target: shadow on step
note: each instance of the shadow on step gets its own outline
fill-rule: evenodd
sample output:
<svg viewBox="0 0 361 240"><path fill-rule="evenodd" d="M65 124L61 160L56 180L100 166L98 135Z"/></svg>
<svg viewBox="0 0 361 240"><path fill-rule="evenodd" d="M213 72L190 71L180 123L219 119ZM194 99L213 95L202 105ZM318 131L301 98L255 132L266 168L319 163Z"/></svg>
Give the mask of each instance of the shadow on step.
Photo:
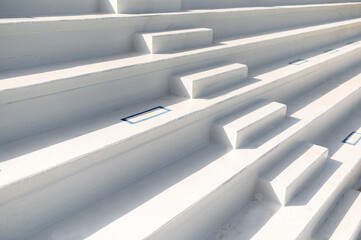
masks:
<svg viewBox="0 0 361 240"><path fill-rule="evenodd" d="M256 198L251 201L218 229L207 238L207 240L218 240L251 239L277 212L280 208L282 206L263 199L256 199Z"/></svg>
<svg viewBox="0 0 361 240"><path fill-rule="evenodd" d="M247 143L246 143L240 148L247 149L256 149L267 143L270 143L279 137L283 137L281 136L288 133L286 132L293 126L300 121L299 119L288 117L286 117L282 122L277 125L272 127L269 129L267 129L258 135L256 136Z"/></svg>
<svg viewBox="0 0 361 240"><path fill-rule="evenodd" d="M71 71L77 71L80 69L74 69L83 67L87 70L99 64L111 66L113 64L120 67L125 64L134 61L133 59L144 57L149 54L136 52L130 52L132 53L119 54L103 56L96 57L88 59L61 62L49 64L45 64L28 67L6 71L1 72L0 76L0 80L10 78L15 78L24 76L28 76L45 73L44 74L50 73L54 74L58 71L68 70Z"/></svg>
<svg viewBox="0 0 361 240"><path fill-rule="evenodd" d="M165 191L173 192L170 188L183 181L193 174L204 168L211 163L227 154L230 149L214 144L210 144L202 149L164 168L159 170L124 188L120 191L96 203L89 206L68 218L58 223L35 235L31 239L37 240L44 239L54 239L49 236L57 236L57 239L68 239L71 233L71 240L82 240L103 228L114 221L121 220L125 216L140 208L149 201L157 197ZM151 220L152 216L144 216ZM174 203L168 202L171 206Z"/></svg>
<svg viewBox="0 0 361 240"><path fill-rule="evenodd" d="M324 185L328 180L337 170L342 164L340 162L330 159L325 162L324 168L317 176L312 179L309 180L308 183L304 189L297 193L294 197L287 205L288 206L298 206L307 205L311 200Z"/></svg>
<svg viewBox="0 0 361 240"><path fill-rule="evenodd" d="M360 74L360 69L354 67L348 69L337 75L333 77L329 77L318 85L316 86L311 86L311 88L307 90L304 90L305 94L302 94L298 97L292 100L287 104L289 107L287 113L289 115L293 115L300 111L308 106L310 106L315 102L341 85L347 83L351 79L356 76Z"/></svg>
<svg viewBox="0 0 361 240"><path fill-rule="evenodd" d="M224 89L214 92L205 96L200 97L200 98L207 99L209 100L226 94L231 92L236 91L239 89L245 88L245 92L247 90L246 87L251 86L251 85L261 81L261 80L254 78L249 78L244 81L234 85L229 86Z"/></svg>
<svg viewBox="0 0 361 240"><path fill-rule="evenodd" d="M0 146L0 162L12 160L17 157L41 150L54 145L73 140L76 142L81 136L85 138L86 135L97 134L95 133L114 125L120 124L125 131L132 132L128 130L135 127L121 120L123 118L156 107L160 105L167 108L184 101L184 99L176 98L167 98L163 101L151 101L122 109L96 116L88 120L75 123L71 125L47 131L38 135L32 136ZM89 139L96 140L90 137L84 141L89 141ZM112 133L117 135L117 132ZM135 126L139 127L140 124Z"/></svg>

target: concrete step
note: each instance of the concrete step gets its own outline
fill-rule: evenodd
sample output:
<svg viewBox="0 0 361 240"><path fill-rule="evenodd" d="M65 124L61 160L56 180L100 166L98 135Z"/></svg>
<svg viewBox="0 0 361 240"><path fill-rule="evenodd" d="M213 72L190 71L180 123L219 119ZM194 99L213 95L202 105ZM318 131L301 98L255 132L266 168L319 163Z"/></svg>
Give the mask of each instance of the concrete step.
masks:
<svg viewBox="0 0 361 240"><path fill-rule="evenodd" d="M361 160L360 149L352 149L346 144L340 145L340 139L335 139L331 145L336 146L335 152L326 163L321 172L312 180L312 184L308 185L291 200L288 205L282 207L251 239L256 240L266 239L267 237L272 236L276 239L288 240L291 239L310 239L312 232L316 227L318 223L337 200L343 190L358 174L358 167ZM328 90L328 94L323 94L320 88L313 90L314 94L318 92L321 96L317 100L313 100L308 106L300 111L289 115L294 117L303 118L305 122L316 121L309 124L309 128L301 138L315 138L327 129L335 126L335 123L340 122L343 118L344 114L350 114L353 110L353 102L359 102L360 98L352 89L360 78L360 75L355 76L351 74L351 78L345 80L345 76L339 76L340 80L335 79L333 83L329 82L325 83L323 87L327 89L332 84L333 90ZM315 120L312 114L319 114L326 111L333 117L331 118L326 115ZM298 99L299 102L310 97L306 95L302 98ZM351 156L345 153L352 150ZM354 70L359 72L356 66ZM339 120L334 121L335 117ZM316 133L316 135L311 134Z"/></svg>
<svg viewBox="0 0 361 240"><path fill-rule="evenodd" d="M268 201L264 199L259 199L255 198L250 201L248 205L244 207L238 212L228 220L219 227L212 232L205 240L230 240L251 239L252 235L256 232L277 212L281 205Z"/></svg>
<svg viewBox="0 0 361 240"><path fill-rule="evenodd" d="M242 64L235 63L233 64L228 64L217 66L210 68L199 70L195 72L186 73L181 75L172 76L171 81L171 89L173 93L180 96L192 98L196 98L201 97L219 90L241 82L247 79L248 73L248 67Z"/></svg>
<svg viewBox="0 0 361 240"><path fill-rule="evenodd" d="M100 2L104 5L109 7L105 8L108 12L119 13L125 13L132 14L139 13L166 12L181 11L181 0L107 0Z"/></svg>
<svg viewBox="0 0 361 240"><path fill-rule="evenodd" d="M361 219L360 215L361 205L361 193L355 190L349 189L339 201L332 211L327 217L324 223L317 229L317 233L313 238L319 240L325 240L327 239L332 240L357 240L361 231Z"/></svg>
<svg viewBox="0 0 361 240"><path fill-rule="evenodd" d="M310 4L319 5L327 3L339 3L339 0L320 0L312 1L308 0L290 1L285 0L273 1L262 0L255 2L250 0L242 1L234 1L230 0L224 1L211 0L207 2L201 1L183 0L182 5L183 9L208 9L227 8L248 7L252 7L256 6L260 7L273 6L276 8L281 8L286 5L288 6L293 5L303 5ZM349 2L353 2L356 0L351 0Z"/></svg>
<svg viewBox="0 0 361 240"><path fill-rule="evenodd" d="M31 239L46 239L56 233L64 237L72 236L78 239L106 239L110 236L116 236L120 239L134 240L139 239L202 239L202 235L206 233L209 228L218 224L224 217L229 215L230 209L245 198L247 190L241 193L236 191L239 181L224 185L227 180L237 172L237 168L233 167L232 161L228 158L226 148L211 144L203 149L180 160L138 181L106 199L86 208L61 222L35 235ZM90 226L86 231L81 231L82 226ZM222 202L217 201L222 195ZM224 194L230 191L234 194Z"/></svg>
<svg viewBox="0 0 361 240"><path fill-rule="evenodd" d="M12 143L1 147L1 183L2 206L6 210L1 216L0 222L12 222L3 229L9 235L26 233L59 219L93 201L101 198L119 188L169 163L179 156L209 141L209 132L212 120L221 118L239 110L247 102L275 88L280 89L288 81L293 81L294 74L303 81L301 72L312 67L316 70L324 70L317 65L334 55L323 54L300 66L288 65L282 69L282 74L276 74L272 71L262 75L263 81L259 81L234 90L213 99L206 100L188 101L174 96L161 98L84 121ZM255 165L259 169L268 166L263 161L271 152L271 156L280 149L286 149L297 140L301 131L314 132L319 126L316 117L334 119L337 114L344 115L345 103L354 108L356 92L361 88L355 80L347 84L338 84L341 94L337 91L326 100L327 105L317 103L315 110L305 112L310 118L289 128L282 134L275 132L268 136L269 141L245 150L237 149L243 164ZM120 119L142 112L156 106L165 106L173 111L132 126L126 122L120 122ZM343 54L357 45L340 48L339 55ZM249 155L250 149L257 147L257 153ZM27 208L29 202L35 203L33 208ZM37 211L39 204L44 211ZM329 110L337 107L336 113ZM22 218L25 212L29 219ZM162 148L162 151L153 152L158 148ZM334 68L329 68L331 74ZM322 126L328 126L323 121ZM286 94L287 90L279 93ZM177 144L170 144L175 140ZM146 159L143 154L149 155ZM168 144L168 148L163 147Z"/></svg>
<svg viewBox="0 0 361 240"><path fill-rule="evenodd" d="M93 206L44 230L32 239L45 239L55 235L66 236L70 234L81 234L82 238L101 238L107 235L122 234L139 239L139 235L151 233L150 237L157 239L202 239L206 234L213 230L247 203L254 193L257 176L264 166L272 164L269 159L274 157L274 153L282 148L288 151L290 142L296 142L314 128L314 124L318 125L323 118L341 118L346 112L333 111L339 107L346 109L352 108L360 101L348 101L355 96L354 94L360 81L354 79L335 88L337 99L333 96L317 99L314 104L322 103L323 108L312 113L312 120L307 118L287 127L283 132L279 132L271 138L267 137L267 141L259 145L255 143L250 144L250 148L232 150L229 154L227 149L220 147L225 155L212 153L215 145L210 145L212 149L207 148L201 151L203 156L211 162L204 162L203 168L198 166L187 179L177 181L175 185L158 194L148 197L150 203L140 200L141 205L131 207L130 211L121 211L110 217L101 217L104 210L103 206L108 206L107 202ZM285 206L291 211L295 210L296 215L304 213L306 218L292 223L296 225L291 234L297 234L297 228L303 223L309 223L308 214L315 211L320 213L319 207L323 206L324 193L335 196L339 188L334 189L334 178L321 190L321 195L317 194L317 200L312 199L310 205L291 207ZM358 162L354 160L349 165L334 174L337 181L346 182L349 172ZM197 164L198 160L197 154L191 154L172 168L180 171L191 163ZM329 176L329 172L335 166L327 166L314 182L316 187L323 186L322 179ZM132 190L128 189L123 195L126 200L117 202L121 205L133 202L128 200L129 193L143 195L143 191ZM288 214L278 214L283 211L281 207L264 225L268 226L274 217L278 218ZM161 217L153 212L168 208L165 206L172 206L173 219L169 210L161 211ZM184 201L174 201L166 200L171 195L176 199L188 198ZM177 177L175 173L165 167L164 173ZM117 208L109 207L106 214L112 213ZM133 227L140 222L144 228ZM146 193L154 188L144 187ZM167 219L173 220L160 227ZM304 106L313 110L313 104ZM151 176L158 178L163 174L155 174ZM273 236L274 232L269 232L267 236ZM148 178L144 183L152 183ZM159 231L152 231L160 226ZM170 181L159 181L166 184ZM91 221L99 221L93 225ZM245 191L235 191L241 188ZM112 198L116 203L118 198ZM128 225L128 228L118 227ZM203 122L197 126L204 126ZM189 183L193 187L186 187ZM306 206L311 208L305 211ZM205 196L199 200L200 195ZM183 214L177 214L184 210ZM212 168L212 173L208 172ZM107 219L105 223L102 219ZM92 213L88 214L89 209Z"/></svg>
<svg viewBox="0 0 361 240"><path fill-rule="evenodd" d="M248 108L243 111L233 114L219 121L213 125L212 132L212 137L213 141L226 146L234 148L240 148L244 143L248 142L279 123L285 118L287 107L286 105L274 102L261 101Z"/></svg>
<svg viewBox="0 0 361 240"><path fill-rule="evenodd" d="M147 33L140 33L135 35L135 46L138 51L147 52L154 54L159 53L166 53L189 49L203 47L211 45L213 41L213 30L206 28L196 28L194 29L190 29L167 31L163 32Z"/></svg>
<svg viewBox="0 0 361 240"><path fill-rule="evenodd" d="M312 25L330 23L360 17L359 10L361 4L342 4L337 6L328 5L313 7L298 6L297 11L300 17L291 22L283 22L279 19L275 19L281 10L283 15L295 16L294 7L291 12L287 7L279 9L267 8L242 9L234 10L225 9L217 11L170 13L127 16L119 15L101 16L103 15L51 17L11 19L0 19L0 39L2 43L0 61L0 71L39 65L123 54L134 52L134 34L144 32L159 32L176 28L180 29L201 28L207 27L214 30L215 42L228 37L256 35L261 35L268 31L283 31ZM263 23L256 21L261 18L267 19L267 29ZM227 27L235 24L237 18L238 26L231 29ZM253 20L254 24L250 26L246 23ZM213 21L221 17L222 21ZM306 14L310 11L316 14ZM211 25L205 26L205 21ZM87 42L83 39L93 39ZM312 15L304 18L305 14Z"/></svg>
<svg viewBox="0 0 361 240"><path fill-rule="evenodd" d="M38 0L33 0L29 1L25 0L19 0L15 1L9 0L3 0L1 4L0 13L0 18L26 18L40 16L72 15L91 14L96 14L102 12L99 5L100 0L55 0L50 1Z"/></svg>
<svg viewBox="0 0 361 240"><path fill-rule="evenodd" d="M319 171L326 160L328 155L328 150L323 147L306 143L290 153L285 159L275 166L260 178L259 183L260 191L270 199L280 203L285 206L293 196L310 181L311 178Z"/></svg>

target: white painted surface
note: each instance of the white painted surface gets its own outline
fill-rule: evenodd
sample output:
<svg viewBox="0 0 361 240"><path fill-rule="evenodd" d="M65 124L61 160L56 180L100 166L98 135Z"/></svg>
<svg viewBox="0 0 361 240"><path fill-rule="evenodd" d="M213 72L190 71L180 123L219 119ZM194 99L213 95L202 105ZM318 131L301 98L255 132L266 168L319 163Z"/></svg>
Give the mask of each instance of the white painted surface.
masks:
<svg viewBox="0 0 361 240"><path fill-rule="evenodd" d="M109 0L111 1L115 1L117 5L117 13L142 13L163 12L169 12L180 11L181 9L181 4L182 0Z"/></svg>
<svg viewBox="0 0 361 240"><path fill-rule="evenodd" d="M211 68L203 69L196 72L191 72L180 75L172 76L170 84L171 84L171 91L177 95L181 96L186 97L194 98L201 97L219 90L223 89L241 82L246 80L248 76L248 67L242 64L236 63L232 64L226 64L215 66Z"/></svg>
<svg viewBox="0 0 361 240"><path fill-rule="evenodd" d="M315 145L306 144L299 147L282 161L275 166L260 178L259 182L260 186L260 191L270 199L280 203L285 206L289 201L301 188L306 186L306 184L312 184L312 177L316 173L320 171L323 164L326 160L328 155L328 151L326 148Z"/></svg>
<svg viewBox="0 0 361 240"><path fill-rule="evenodd" d="M326 152L323 147L285 166L279 175L285 207L257 197L254 204L248 204L256 192L257 177L265 173L271 174L276 163L285 163L287 153L302 141L313 141L327 132L345 116L349 115L361 103L359 66L360 58L360 4L343 3L319 5L206 10L155 14L73 16L15 19L0 19L0 130L0 223L1 239L23 239L41 229L32 239L110 239L115 237L127 239L203 239L242 208L241 213L231 221L235 229L225 229L224 233L230 232L229 238L276 239L309 239L311 234L348 185L352 185L360 170L360 148L341 145L337 138L331 146L331 159L326 161L322 172L308 182L324 161ZM146 2L113 0L107 2L103 0L96 11L116 13L175 11L180 10L180 1L151 0ZM201 99L188 99L170 95L174 89L170 77L195 72L193 96L207 94ZM132 125L120 119L159 106L167 107L172 111ZM146 49L164 54L147 54L134 52L134 34L151 32ZM229 123L234 136L229 144L211 125L236 115ZM44 5L40 14L59 14L70 9L59 7L53 13ZM208 6L238 4L236 0L217 2L210 0ZM77 8L74 0L71 10L80 15L88 5ZM303 64L291 65L287 63L302 58L306 59ZM213 68L225 62L235 63L222 68ZM242 221L242 213L250 218L249 222ZM39 6L34 1L29 13ZM256 100L260 98L267 99L263 105ZM209 143L214 139L220 139L219 144ZM247 65L251 74L247 79ZM193 1L194 7L202 1ZM175 32L171 29L189 29ZM239 73L240 79L232 78ZM330 48L338 48L325 53Z"/></svg>
<svg viewBox="0 0 361 240"><path fill-rule="evenodd" d="M212 139L220 144L234 148L240 148L244 143L248 142L256 137L261 136L269 129L281 122L285 117L287 108L286 105L272 102L262 101L245 110L227 117L214 124L212 130Z"/></svg>
<svg viewBox="0 0 361 240"><path fill-rule="evenodd" d="M316 229L318 234L314 238L318 240L356 240L359 235L361 231L361 218L360 214L361 206L361 196L360 192L350 189L345 192L345 193L334 208L330 210L330 214L327 216L326 220L319 229Z"/></svg>
<svg viewBox="0 0 361 240"><path fill-rule="evenodd" d="M184 50L192 48L203 47L211 45L213 41L213 30L205 28L199 28L195 29L176 30L163 32L149 33L140 33L135 35L135 46L137 50L154 54L157 53L164 53L177 51Z"/></svg>
<svg viewBox="0 0 361 240"><path fill-rule="evenodd" d="M244 36L258 34L264 34L265 32L287 30L291 28L310 26L360 17L361 3L345 3L341 5L334 4L299 6L295 7L230 9L173 13L134 15L101 15L33 18L7 19L0 19L0 40L2 44L0 48L2 54L0 58L0 71L23 67L85 59L128 53L134 51L133 34L141 32L156 32L174 29L209 28L214 30L215 40L219 40L227 37ZM290 20L281 21L286 18Z"/></svg>
<svg viewBox="0 0 361 240"><path fill-rule="evenodd" d="M89 14L99 13L99 0L1 0L0 5L0 18L25 18L39 16L68 15Z"/></svg>

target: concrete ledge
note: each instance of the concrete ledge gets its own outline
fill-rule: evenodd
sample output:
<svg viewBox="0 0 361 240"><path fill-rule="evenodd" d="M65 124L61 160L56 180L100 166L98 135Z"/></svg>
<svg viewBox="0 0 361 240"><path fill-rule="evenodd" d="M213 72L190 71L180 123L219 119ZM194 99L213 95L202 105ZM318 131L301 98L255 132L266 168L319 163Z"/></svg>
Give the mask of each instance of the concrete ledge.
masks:
<svg viewBox="0 0 361 240"><path fill-rule="evenodd" d="M278 124L285 118L286 114L287 106L276 102L261 101L249 108L240 112L227 117L214 124L212 133L212 137L214 141L219 143L223 145L235 148L239 148L243 144L250 141L256 137L261 133Z"/></svg>
<svg viewBox="0 0 361 240"><path fill-rule="evenodd" d="M163 53L170 52L192 48L202 47L204 46L211 45L213 41L213 30L205 28L199 28L195 29L177 30L163 32L149 33L135 34L135 46L137 50L145 52L156 53Z"/></svg>
<svg viewBox="0 0 361 240"><path fill-rule="evenodd" d="M166 12L172 12L181 10L181 0L100 0L103 7L103 11L107 12L116 13L126 13L130 14L139 13Z"/></svg>
<svg viewBox="0 0 361 240"><path fill-rule="evenodd" d="M177 95L185 97L195 98L207 95L208 94L246 80L248 76L248 67L245 65L236 63L234 64L229 64L214 66L214 67L174 76L171 79L171 91Z"/></svg>
<svg viewBox="0 0 361 240"><path fill-rule="evenodd" d="M99 0L1 0L0 14L0 18L10 18L42 16L68 15L89 14L100 13Z"/></svg>
<svg viewBox="0 0 361 240"><path fill-rule="evenodd" d="M326 148L316 145L306 144L301 146L287 156L285 160L279 163L260 178L259 182L261 191L270 199L280 203L285 206L288 202L304 185L321 167L326 160L328 155L328 151Z"/></svg>

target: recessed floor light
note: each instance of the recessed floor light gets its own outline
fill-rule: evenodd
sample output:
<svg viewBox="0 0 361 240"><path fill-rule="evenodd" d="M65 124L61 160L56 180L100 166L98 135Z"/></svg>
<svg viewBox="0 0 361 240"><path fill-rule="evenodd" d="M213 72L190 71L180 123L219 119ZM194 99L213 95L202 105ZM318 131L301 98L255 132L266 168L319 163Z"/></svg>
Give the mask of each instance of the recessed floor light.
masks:
<svg viewBox="0 0 361 240"><path fill-rule="evenodd" d="M361 138L361 133L353 132L347 137L347 138L343 140L344 143L349 144L354 146L358 144L360 142Z"/></svg>
<svg viewBox="0 0 361 240"><path fill-rule="evenodd" d="M171 111L170 109L160 106L153 108L136 114L129 116L120 120L125 121L131 124L136 124L164 114Z"/></svg>

